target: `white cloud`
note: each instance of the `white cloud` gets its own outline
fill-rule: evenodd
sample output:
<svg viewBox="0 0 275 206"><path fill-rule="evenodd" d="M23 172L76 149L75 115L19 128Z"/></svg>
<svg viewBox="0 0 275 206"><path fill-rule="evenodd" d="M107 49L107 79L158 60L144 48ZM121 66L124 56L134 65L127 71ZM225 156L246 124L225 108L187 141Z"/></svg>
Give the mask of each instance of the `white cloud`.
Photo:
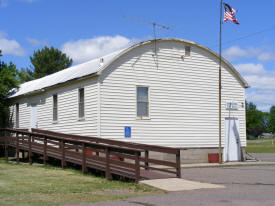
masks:
<svg viewBox="0 0 275 206"><path fill-rule="evenodd" d="M270 74L262 75L248 75L244 76L244 77L251 86L251 88L270 89L274 89L274 93L275 91L275 73L268 73Z"/></svg>
<svg viewBox="0 0 275 206"><path fill-rule="evenodd" d="M249 102L252 102L256 104L258 109L264 111L268 112L271 106L275 105L275 93L274 89L259 89L249 92L248 91L246 95L248 103Z"/></svg>
<svg viewBox="0 0 275 206"><path fill-rule="evenodd" d="M222 53L225 58L226 59L230 61L234 61L238 60L242 58L256 58L260 61L274 61L275 59L275 53L274 49L270 48L259 47L259 48L250 47L243 49L245 48L241 48L238 46L233 46L223 51Z"/></svg>
<svg viewBox="0 0 275 206"><path fill-rule="evenodd" d="M238 64L234 66L238 71L240 73L243 75L252 74L262 74L266 72L263 65L261 64L256 64L249 63L245 64Z"/></svg>
<svg viewBox="0 0 275 206"><path fill-rule="evenodd" d="M275 60L275 53L271 53L265 52L258 55L258 60L263 61L271 61Z"/></svg>
<svg viewBox="0 0 275 206"><path fill-rule="evenodd" d="M235 67L242 75L251 87L251 89L248 89L246 92L247 101L255 103L257 106L257 108L263 111L269 111L270 107L275 104L275 72L271 70L267 70L265 69L263 64L258 64L248 63L246 64L239 64L235 65Z"/></svg>
<svg viewBox="0 0 275 206"><path fill-rule="evenodd" d="M0 7L2 7L3 8L8 6L8 0L0 0Z"/></svg>
<svg viewBox="0 0 275 206"><path fill-rule="evenodd" d="M274 105L266 105L258 104L257 107L257 109L262 111L265 112L269 112L271 107L272 106Z"/></svg>
<svg viewBox="0 0 275 206"><path fill-rule="evenodd" d="M0 39L5 38L8 36L6 32L4 31L0 31Z"/></svg>
<svg viewBox="0 0 275 206"><path fill-rule="evenodd" d="M4 37L0 35L0 49L2 52L2 54L8 54L18 56L23 56L25 55L25 51L21 46L16 40L10 40L5 37Z"/></svg>
<svg viewBox="0 0 275 206"><path fill-rule="evenodd" d="M251 87L251 88L262 89L274 89L275 92L275 73L274 71L270 71L265 69L263 64L258 64L248 63L246 64L238 64L234 66L240 74L241 74Z"/></svg>
<svg viewBox="0 0 275 206"><path fill-rule="evenodd" d="M39 0L20 0L23 2L30 3L37 2Z"/></svg>
<svg viewBox="0 0 275 206"><path fill-rule="evenodd" d="M10 1L11 0L0 0L0 7L5 8L3 7L7 7ZM17 0L17 1L25 3L33 3L39 1L37 0Z"/></svg>
<svg viewBox="0 0 275 206"><path fill-rule="evenodd" d="M229 48L222 52L222 54L225 58L226 59L230 61L233 61L241 57L243 57L247 56L247 52L239 47L237 46L233 46Z"/></svg>
<svg viewBox="0 0 275 206"><path fill-rule="evenodd" d="M267 104L272 105L270 104L275 104L275 91L271 89L258 89L253 91L247 92L247 99L250 100L254 100L252 101L261 104Z"/></svg>
<svg viewBox="0 0 275 206"><path fill-rule="evenodd" d="M27 37L26 39L28 42L34 46L38 46L42 44L43 43L38 40L34 38Z"/></svg>
<svg viewBox="0 0 275 206"><path fill-rule="evenodd" d="M132 44L134 40L129 39L125 37L118 35L114 36L104 36L96 37L88 39L82 39L75 41L70 41L66 43L61 46L61 50L65 53L72 58L75 63L79 63L87 61L107 54L127 47Z"/></svg>

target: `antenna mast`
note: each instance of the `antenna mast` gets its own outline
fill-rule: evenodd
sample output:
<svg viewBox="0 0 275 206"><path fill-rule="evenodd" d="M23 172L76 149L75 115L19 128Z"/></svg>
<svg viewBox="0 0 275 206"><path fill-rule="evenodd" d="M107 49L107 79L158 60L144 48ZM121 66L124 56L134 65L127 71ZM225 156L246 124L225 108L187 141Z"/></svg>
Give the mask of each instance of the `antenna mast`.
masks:
<svg viewBox="0 0 275 206"><path fill-rule="evenodd" d="M156 27L157 27L168 30L173 30L170 27L156 23L157 22L153 22L146 20L142 19L128 16L122 16L125 18L139 22L152 25L153 27L153 34L155 42L155 46L154 51L155 49L155 56L156 54Z"/></svg>

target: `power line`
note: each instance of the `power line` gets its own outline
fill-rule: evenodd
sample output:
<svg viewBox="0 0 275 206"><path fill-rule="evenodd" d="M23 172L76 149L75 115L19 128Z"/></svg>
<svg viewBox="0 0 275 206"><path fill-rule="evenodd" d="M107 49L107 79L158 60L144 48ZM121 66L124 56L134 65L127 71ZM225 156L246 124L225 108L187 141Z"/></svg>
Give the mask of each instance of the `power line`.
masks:
<svg viewBox="0 0 275 206"><path fill-rule="evenodd" d="M275 29L275 26L271 26L273 27L267 28L265 29L260 31L249 34L235 39L223 42L223 46L225 44L227 44L237 41L248 38L252 36L254 36L265 32L270 31ZM212 46L210 47L217 47L220 45L216 44Z"/></svg>

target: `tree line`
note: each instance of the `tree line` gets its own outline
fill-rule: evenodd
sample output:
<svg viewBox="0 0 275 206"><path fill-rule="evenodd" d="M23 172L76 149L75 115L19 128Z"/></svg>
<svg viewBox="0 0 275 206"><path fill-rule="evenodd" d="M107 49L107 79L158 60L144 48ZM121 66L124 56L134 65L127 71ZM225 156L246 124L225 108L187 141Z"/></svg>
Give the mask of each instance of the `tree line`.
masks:
<svg viewBox="0 0 275 206"><path fill-rule="evenodd" d="M25 82L43 77L50 74L60 71L71 66L73 62L73 60L59 50L53 47L49 47L45 46L45 47L34 52L30 59L31 65L26 68L21 68L21 70L18 70L15 65L11 62L8 64L0 59L0 128L7 127L11 126L9 115L9 107L10 103L7 97L12 94L19 85ZM0 49L0 57L3 55Z"/></svg>
<svg viewBox="0 0 275 206"><path fill-rule="evenodd" d="M0 60L0 128L5 127L11 126L11 123L9 121L9 107L10 103L7 97L12 94L14 88L18 88L19 85L25 82L43 77L56 72L72 66L73 60L59 50L53 47L49 47L45 46L45 47L39 50L35 51L31 57L30 55L30 61L32 65L26 68L21 68L21 70L18 70L15 65L11 62L8 64ZM257 109L255 104L251 102L246 102L246 126L247 138L252 136L256 137L260 135L264 132L275 133L275 106L271 107L269 112L263 112ZM0 49L0 57L2 56Z"/></svg>
<svg viewBox="0 0 275 206"><path fill-rule="evenodd" d="M275 133L275 106L271 107L269 112L263 112L257 109L255 104L251 102L246 102L246 125L247 137L257 137L263 133Z"/></svg>

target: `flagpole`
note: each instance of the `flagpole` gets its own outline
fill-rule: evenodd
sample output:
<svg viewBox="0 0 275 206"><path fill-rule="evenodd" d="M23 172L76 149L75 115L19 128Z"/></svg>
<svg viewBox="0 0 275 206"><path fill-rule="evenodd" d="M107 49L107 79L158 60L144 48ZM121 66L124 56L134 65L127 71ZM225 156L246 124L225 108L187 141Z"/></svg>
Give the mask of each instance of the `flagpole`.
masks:
<svg viewBox="0 0 275 206"><path fill-rule="evenodd" d="M222 162L222 156L221 139L221 65L222 61L221 50L222 50L221 48L222 32L222 8L223 0L220 0L220 25L219 42L219 87L218 85L219 91L219 164L223 163Z"/></svg>

